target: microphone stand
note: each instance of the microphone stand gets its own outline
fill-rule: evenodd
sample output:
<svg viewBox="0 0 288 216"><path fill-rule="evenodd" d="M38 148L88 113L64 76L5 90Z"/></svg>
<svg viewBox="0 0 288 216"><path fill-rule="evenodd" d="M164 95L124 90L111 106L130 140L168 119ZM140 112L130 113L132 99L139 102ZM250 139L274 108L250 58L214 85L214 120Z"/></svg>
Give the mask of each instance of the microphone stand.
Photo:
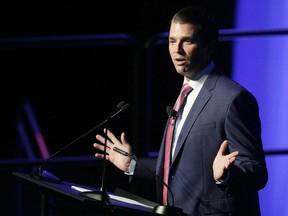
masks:
<svg viewBox="0 0 288 216"><path fill-rule="evenodd" d="M108 129L108 124L111 119L111 114L106 120L105 138L104 145L104 154L102 172L102 177L101 186L99 191L93 191L81 192L80 195L100 201L108 203L110 202L110 198L107 192L106 187L106 164L107 164L106 160L107 142L108 137L107 133Z"/></svg>
<svg viewBox="0 0 288 216"><path fill-rule="evenodd" d="M105 138L104 145L104 154L102 172L102 179L101 186L99 191L91 191L81 192L80 195L86 197L103 202L105 202L107 205L110 201L110 198L107 192L106 187L106 165L107 163L106 158L107 146L108 134L107 136L108 130L108 125L112 117L116 115L120 112L126 109L129 105L130 104L125 104L121 106L121 107L118 111L111 113L106 120Z"/></svg>
<svg viewBox="0 0 288 216"><path fill-rule="evenodd" d="M168 184L164 182L161 178L149 169L142 163L134 157L127 152L123 150L116 147L113 147L113 150L118 153L126 157L128 157L135 161L136 163L140 165L145 169L151 174L157 178L157 180L161 181L167 188L170 193L171 197L171 204L168 203L167 205L158 205L154 207L153 212L161 215L170 216L179 216L183 215L183 211L181 208L175 207L174 206L174 197L171 189L168 185Z"/></svg>

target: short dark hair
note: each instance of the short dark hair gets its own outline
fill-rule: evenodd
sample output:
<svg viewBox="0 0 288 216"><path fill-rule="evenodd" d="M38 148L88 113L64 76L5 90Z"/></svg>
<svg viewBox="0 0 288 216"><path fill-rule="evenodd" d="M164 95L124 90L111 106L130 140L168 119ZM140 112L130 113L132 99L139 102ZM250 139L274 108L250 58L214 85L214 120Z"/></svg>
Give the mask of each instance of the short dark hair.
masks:
<svg viewBox="0 0 288 216"><path fill-rule="evenodd" d="M178 22L182 24L193 24L196 28L197 33L200 39L203 44L206 44L210 41L218 41L219 32L218 25L215 18L212 14L211 12L204 8L197 6L189 6L180 10L173 16L172 21L173 22Z"/></svg>

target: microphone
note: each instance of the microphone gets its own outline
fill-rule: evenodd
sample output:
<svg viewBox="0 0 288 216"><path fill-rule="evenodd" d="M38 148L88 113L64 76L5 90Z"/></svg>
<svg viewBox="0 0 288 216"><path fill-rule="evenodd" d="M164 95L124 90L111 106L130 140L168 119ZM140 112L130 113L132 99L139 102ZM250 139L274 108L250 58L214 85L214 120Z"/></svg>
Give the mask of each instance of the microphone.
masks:
<svg viewBox="0 0 288 216"><path fill-rule="evenodd" d="M173 119L177 117L177 113L178 114L176 110L174 110L171 106L167 106L166 109L167 115L168 113L169 118L173 118Z"/></svg>
<svg viewBox="0 0 288 216"><path fill-rule="evenodd" d="M128 157L135 161L136 163L140 165L151 174L157 178L168 190L171 196L171 204L168 203L167 206L163 205L158 205L154 207L153 212L159 214L169 216L173 216L182 215L182 209L177 207L174 207L174 198L173 193L171 189L168 185L168 184L164 182L162 178L161 178L148 168L136 158L132 155L125 151L116 147L113 147L113 151L114 151L126 157Z"/></svg>
<svg viewBox="0 0 288 216"><path fill-rule="evenodd" d="M106 158L106 154L108 135L107 136L108 130L108 124L111 119L119 113L125 111L129 106L129 104L122 101L117 106L116 110L113 111L107 118L105 122L106 124L105 136L104 147L104 154L102 172L102 179L101 186L99 191L92 191L82 192L79 194L85 197L92 198L92 199L104 202L108 205L108 202L110 202L110 198L106 190L106 184L105 186L106 180L106 166L107 162Z"/></svg>
<svg viewBox="0 0 288 216"><path fill-rule="evenodd" d="M171 106L167 106L166 108L166 112L167 112L169 118L168 120L170 125L174 126L175 124L176 118L178 117L177 113L178 114L176 110L174 110Z"/></svg>
<svg viewBox="0 0 288 216"><path fill-rule="evenodd" d="M52 158L61 153L68 148L74 144L78 141L85 137L99 128L112 118L118 114L124 111L129 107L129 103L127 103L123 101L121 101L117 106L115 110L109 115L107 119L106 119L96 126L85 133L59 150L53 154L42 163L36 170L32 171L30 175L34 178L44 181L61 184L63 183L62 180L53 174L46 170L44 170L45 167Z"/></svg>

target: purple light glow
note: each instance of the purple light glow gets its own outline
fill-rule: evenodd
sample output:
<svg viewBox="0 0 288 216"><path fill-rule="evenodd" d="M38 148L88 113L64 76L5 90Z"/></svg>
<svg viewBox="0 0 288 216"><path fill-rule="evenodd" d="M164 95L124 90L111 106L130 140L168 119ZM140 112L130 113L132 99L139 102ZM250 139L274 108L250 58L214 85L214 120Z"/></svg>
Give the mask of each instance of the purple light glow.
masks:
<svg viewBox="0 0 288 216"><path fill-rule="evenodd" d="M288 50L288 35L277 36L272 34L271 36L263 36L238 38L234 42L233 65L233 78L244 86L255 95L258 101L260 109L260 116L262 123L262 131L263 145L265 150L288 150L288 73ZM257 0L253 1L237 1L237 9L235 17L235 28L256 30L263 29L283 29L288 27L288 17L286 12L288 8L288 2L283 0L276 3L272 0ZM284 203L288 203L288 189L286 181L288 176L288 172L286 168L288 161L288 155L266 156L269 175L269 180L267 186L259 192L260 198L262 216L281 215L288 215L288 206Z"/></svg>

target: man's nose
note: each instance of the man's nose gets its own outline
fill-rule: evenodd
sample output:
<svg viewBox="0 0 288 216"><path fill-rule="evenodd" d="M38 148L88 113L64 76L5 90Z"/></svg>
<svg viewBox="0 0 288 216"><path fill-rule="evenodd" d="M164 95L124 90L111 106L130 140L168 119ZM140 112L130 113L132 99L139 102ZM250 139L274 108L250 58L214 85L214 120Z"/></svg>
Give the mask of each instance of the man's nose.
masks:
<svg viewBox="0 0 288 216"><path fill-rule="evenodd" d="M183 48L183 44L180 42L176 44L175 48L175 52L181 54L184 52Z"/></svg>

